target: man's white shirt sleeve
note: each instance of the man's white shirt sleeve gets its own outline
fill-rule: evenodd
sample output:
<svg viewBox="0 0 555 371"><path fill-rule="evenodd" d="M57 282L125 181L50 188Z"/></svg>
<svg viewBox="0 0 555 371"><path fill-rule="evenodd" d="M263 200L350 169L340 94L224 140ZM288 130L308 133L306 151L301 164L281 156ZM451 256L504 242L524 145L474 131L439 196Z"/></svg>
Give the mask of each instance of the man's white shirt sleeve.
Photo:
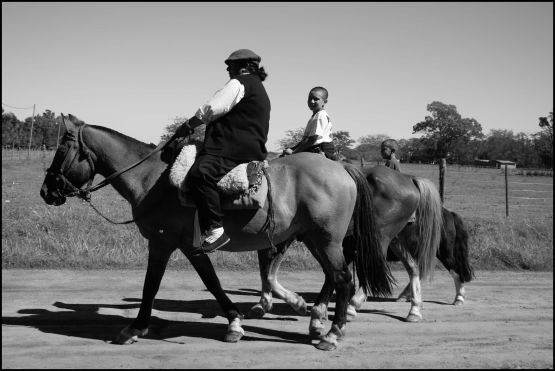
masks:
<svg viewBox="0 0 555 371"><path fill-rule="evenodd" d="M223 88L219 90L203 105L198 110L194 115L206 124L208 124L226 114L244 97L244 86L236 79L230 79Z"/></svg>

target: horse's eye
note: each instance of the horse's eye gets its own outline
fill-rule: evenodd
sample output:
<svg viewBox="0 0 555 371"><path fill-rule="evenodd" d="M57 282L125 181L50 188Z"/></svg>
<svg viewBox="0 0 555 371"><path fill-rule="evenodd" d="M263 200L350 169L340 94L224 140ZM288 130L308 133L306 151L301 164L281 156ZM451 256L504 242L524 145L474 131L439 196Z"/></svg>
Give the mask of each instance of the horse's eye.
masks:
<svg viewBox="0 0 555 371"><path fill-rule="evenodd" d="M58 188L63 188L65 186L65 182L63 178L59 176L56 176L56 184Z"/></svg>

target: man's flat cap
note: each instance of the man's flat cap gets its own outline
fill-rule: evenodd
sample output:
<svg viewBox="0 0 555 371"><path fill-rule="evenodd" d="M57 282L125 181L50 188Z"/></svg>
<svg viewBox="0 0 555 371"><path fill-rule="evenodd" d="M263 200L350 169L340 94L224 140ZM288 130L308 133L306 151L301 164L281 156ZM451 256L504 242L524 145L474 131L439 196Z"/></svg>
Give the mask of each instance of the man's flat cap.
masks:
<svg viewBox="0 0 555 371"><path fill-rule="evenodd" d="M230 56L224 61L228 65L235 62L242 61L256 62L257 64L261 61L261 57L259 56L251 50L247 49L239 49L230 54Z"/></svg>

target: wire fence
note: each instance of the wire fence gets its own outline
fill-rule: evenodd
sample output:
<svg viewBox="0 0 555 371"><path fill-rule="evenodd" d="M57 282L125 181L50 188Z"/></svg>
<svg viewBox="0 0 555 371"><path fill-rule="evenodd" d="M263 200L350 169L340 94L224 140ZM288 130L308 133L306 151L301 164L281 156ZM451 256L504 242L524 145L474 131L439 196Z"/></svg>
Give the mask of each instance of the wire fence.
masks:
<svg viewBox="0 0 555 371"><path fill-rule="evenodd" d="M553 171L544 169L508 169L506 176L504 168L495 168L453 165L447 165L444 174L444 192L443 197L445 207L467 217L501 218L499 217L553 218ZM440 167L436 164L413 164L401 163L401 172L432 180L439 190L440 178ZM362 164L366 167L377 166L375 162Z"/></svg>
<svg viewBox="0 0 555 371"><path fill-rule="evenodd" d="M24 149L8 149L2 148L2 161L27 160L27 159L31 160L44 159L51 161L54 155L55 151L51 150L31 149L32 150Z"/></svg>
<svg viewBox="0 0 555 371"><path fill-rule="evenodd" d="M552 171L533 169L518 169L508 170L506 177L504 169L454 165L447 165L444 174L444 203L445 207L467 217L500 217L553 218L553 182ZM27 162L40 163L45 171L52 161L55 151L49 150L32 150L2 149L2 160L3 166L18 166L23 165ZM438 165L430 164L411 164L401 163L401 172L432 180L439 190L440 169ZM377 162L368 162L361 164L365 167L377 166Z"/></svg>

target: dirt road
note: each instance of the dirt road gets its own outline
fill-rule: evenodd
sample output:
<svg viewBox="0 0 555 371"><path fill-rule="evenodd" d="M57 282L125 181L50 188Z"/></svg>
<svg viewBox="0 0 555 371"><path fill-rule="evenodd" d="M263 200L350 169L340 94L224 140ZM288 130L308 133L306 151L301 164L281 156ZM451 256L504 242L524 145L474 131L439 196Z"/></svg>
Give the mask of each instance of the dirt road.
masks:
<svg viewBox="0 0 555 371"><path fill-rule="evenodd" d="M423 283L424 321L416 324L402 322L409 309L408 303L397 303L390 299L366 302L355 320L347 325L347 336L334 352L319 351L307 340L309 317L299 316L279 299L274 301L274 312L259 320L243 320L245 336L239 343L231 344L222 342L228 321L222 316L217 303L194 272L167 271L155 302L150 334L135 344L124 346L111 344L111 339L137 315L145 271L64 271L2 270L2 368L346 368L553 368L553 273L507 272L477 272L475 281L467 286L467 300L463 306L449 306L454 297L454 286L447 272L437 269L433 283ZM245 312L258 301L260 282L258 272L225 272L220 273L220 279L230 298ZM283 285L303 294L310 307L324 279L321 272L280 272L280 280ZM408 281L405 272L395 271L395 276L402 285Z"/></svg>

